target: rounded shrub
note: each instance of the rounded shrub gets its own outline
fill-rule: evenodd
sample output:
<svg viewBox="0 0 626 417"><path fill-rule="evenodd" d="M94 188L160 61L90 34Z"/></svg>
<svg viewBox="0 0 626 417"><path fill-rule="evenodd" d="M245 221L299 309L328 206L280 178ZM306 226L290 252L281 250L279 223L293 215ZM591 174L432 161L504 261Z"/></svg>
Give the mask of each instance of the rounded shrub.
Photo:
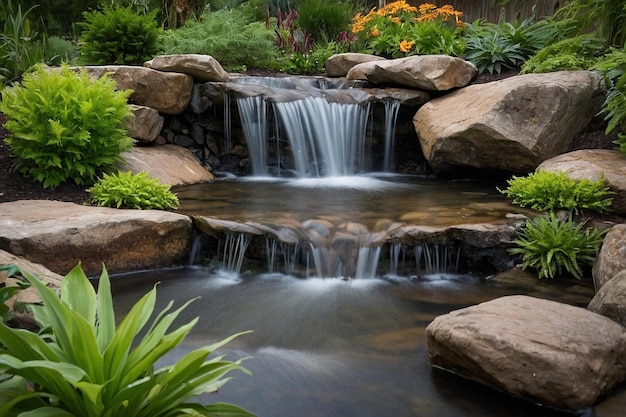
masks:
<svg viewBox="0 0 626 417"><path fill-rule="evenodd" d="M148 173L142 172L135 175L130 172L120 172L110 175L105 174L101 180L88 190L91 201L100 206L123 208L146 209L165 209L176 208L179 202L177 196L170 191L170 186L162 183L157 179L149 177Z"/></svg>
<svg viewBox="0 0 626 417"><path fill-rule="evenodd" d="M131 108L126 101L132 90L116 91L116 83L107 75L93 82L85 71L74 72L65 64L58 69L47 70L40 66L25 75L22 82L5 89L0 102L0 111L8 118L5 127L11 134L5 140L17 160L14 168L42 183L44 188L56 186L70 180L80 185L84 184L91 185L97 180L99 172L109 170L120 158L120 153L131 148L134 143L123 126L132 115Z"/></svg>
<svg viewBox="0 0 626 417"><path fill-rule="evenodd" d="M325 41L336 40L341 32L350 30L351 24L351 20L354 13L353 6L349 3L330 0L302 0L297 8L298 14L298 22L300 27L311 35L316 42Z"/></svg>
<svg viewBox="0 0 626 417"><path fill-rule="evenodd" d="M100 65L111 64L123 65L140 64L152 58L159 50L159 39L161 31L156 22L156 11L146 14L137 13L130 7L111 7L104 10L84 13L85 22L79 22L78 25L84 29L81 34L79 50L84 63Z"/></svg>

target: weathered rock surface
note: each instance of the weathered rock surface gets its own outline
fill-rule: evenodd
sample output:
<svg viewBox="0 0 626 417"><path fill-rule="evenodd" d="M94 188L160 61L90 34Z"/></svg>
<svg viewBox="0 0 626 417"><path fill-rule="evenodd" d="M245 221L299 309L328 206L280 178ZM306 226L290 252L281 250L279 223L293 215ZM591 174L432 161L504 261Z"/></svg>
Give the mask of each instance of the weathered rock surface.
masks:
<svg viewBox="0 0 626 417"><path fill-rule="evenodd" d="M190 99L193 86L193 78L185 74L170 72L164 72L138 66L124 66L109 65L105 66L88 66L84 67L92 77L102 77L105 73L109 73L112 79L116 81L118 90L125 90L132 89L133 91L129 99L133 103L150 107L162 113L171 114L180 114L186 109Z"/></svg>
<svg viewBox="0 0 626 417"><path fill-rule="evenodd" d="M160 133L165 119L156 110L146 106L132 105L133 116L126 125L130 136L140 142L145 142L149 143L154 141Z"/></svg>
<svg viewBox="0 0 626 417"><path fill-rule="evenodd" d="M130 210L83 206L72 203L42 200L23 200L0 204L0 249L42 265L56 273L65 274L80 262L88 275L99 275L104 264L109 272L121 272L181 264L187 259L193 231L191 218L179 214L156 210Z"/></svg>
<svg viewBox="0 0 626 417"><path fill-rule="evenodd" d="M586 179L592 181L596 181L603 178L611 191L615 193L612 197L612 210L619 214L626 214L626 158L619 150L599 149L583 149L559 155L545 161L539 165L538 170L555 172L562 171L567 173L568 177L578 180Z"/></svg>
<svg viewBox="0 0 626 417"><path fill-rule="evenodd" d="M430 101L419 109L413 120L424 155L435 171L444 172L460 166L484 169L497 169L519 173L531 172L543 161L566 152L575 135L585 128L599 109L603 100L604 84L599 74L588 71L564 71L554 73L521 75L490 83L471 85Z"/></svg>
<svg viewBox="0 0 626 417"><path fill-rule="evenodd" d="M609 318L626 327L626 270L623 270L605 284L600 289L588 305L589 310Z"/></svg>
<svg viewBox="0 0 626 417"><path fill-rule="evenodd" d="M158 146L135 147L129 151L121 153L124 162L117 165L119 171L130 171L135 174L143 171L149 173L151 177L157 178L165 184L174 185L192 184L205 182L213 180L214 176L201 165L189 149L175 145L164 145Z"/></svg>
<svg viewBox="0 0 626 417"><path fill-rule="evenodd" d="M554 407L571 410L575 410L592 405L603 395L619 384L626 376L626 329L609 319L582 308L525 296L508 296L436 317L426 329L430 360L432 364L482 382L511 394Z"/></svg>
<svg viewBox="0 0 626 417"><path fill-rule="evenodd" d="M370 54L354 53L343 53L339 54L336 54L328 58L325 63L325 67L326 75L330 77L345 77L348 73L350 69L356 65L366 62L385 60L385 58Z"/></svg>
<svg viewBox="0 0 626 417"><path fill-rule="evenodd" d="M227 81L229 77L227 72L223 69L220 63L216 59L209 55L195 54L180 54L178 55L162 55L154 57L153 59L144 63L144 67L150 68L161 71L170 72L174 72L191 75L197 82L218 81Z"/></svg>
<svg viewBox="0 0 626 417"><path fill-rule="evenodd" d="M599 291L604 285L621 271L626 269L626 224L619 224L612 227L604 237L602 245L594 263L593 270L593 280L595 285L596 291Z"/></svg>
<svg viewBox="0 0 626 417"><path fill-rule="evenodd" d="M388 83L429 90L440 91L466 86L477 73L477 68L471 63L462 59L445 55L423 55L387 60L375 60L358 64L351 68L346 76L347 80L366 80L375 84Z"/></svg>

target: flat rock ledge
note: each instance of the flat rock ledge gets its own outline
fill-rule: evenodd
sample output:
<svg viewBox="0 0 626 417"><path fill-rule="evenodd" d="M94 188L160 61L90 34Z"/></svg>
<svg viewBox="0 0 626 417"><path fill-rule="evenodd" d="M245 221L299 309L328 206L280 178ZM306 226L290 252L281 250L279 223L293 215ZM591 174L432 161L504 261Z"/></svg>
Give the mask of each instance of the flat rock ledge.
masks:
<svg viewBox="0 0 626 417"><path fill-rule="evenodd" d="M192 220L187 216L160 210L131 210L86 206L65 202L41 200L24 200L0 204L0 249L35 263L40 264L52 271L64 275L80 262L87 276L100 276L103 264L111 273L163 267L185 263L189 254L193 232Z"/></svg>
<svg viewBox="0 0 626 417"><path fill-rule="evenodd" d="M576 410L593 405L626 378L626 328L607 318L582 308L526 296L507 296L436 317L426 329L430 361L432 365L481 382L519 397L548 406L565 410Z"/></svg>

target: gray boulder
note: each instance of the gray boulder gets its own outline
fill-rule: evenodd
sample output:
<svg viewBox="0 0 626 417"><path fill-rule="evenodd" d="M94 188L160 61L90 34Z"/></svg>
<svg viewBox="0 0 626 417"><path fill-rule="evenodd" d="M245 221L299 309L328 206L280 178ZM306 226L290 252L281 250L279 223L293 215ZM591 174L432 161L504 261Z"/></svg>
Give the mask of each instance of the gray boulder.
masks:
<svg viewBox="0 0 626 417"><path fill-rule="evenodd" d="M149 143L154 141L160 133L164 123L164 117L160 115L157 111L147 106L131 105L133 113L133 117L129 121L126 126L130 136L140 142L145 142Z"/></svg>
<svg viewBox="0 0 626 417"><path fill-rule="evenodd" d="M602 245L594 263L593 270L593 278L596 291L598 291L610 280L623 270L626 270L626 224L618 224L610 228L604 238Z"/></svg>
<svg viewBox="0 0 626 417"><path fill-rule="evenodd" d="M193 230L192 221L187 216L160 210L131 210L86 206L65 202L42 200L23 200L0 204L0 249L44 266L54 272L65 275L80 262L87 275L100 275L103 263L109 272L122 272L176 265L186 262L190 247Z"/></svg>
<svg viewBox="0 0 626 417"><path fill-rule="evenodd" d="M575 135L585 128L603 103L605 87L602 78L598 73L587 71L564 71L554 73L521 75L489 83L471 85L430 101L420 108L414 117L413 122L425 157L434 170L440 172L450 171L460 166L483 169L497 169L519 173L526 173L535 169L541 162L567 151Z"/></svg>
<svg viewBox="0 0 626 417"><path fill-rule="evenodd" d="M596 294L589 304L587 309L607 317L626 327L626 270L623 270L605 284Z"/></svg>
<svg viewBox="0 0 626 417"><path fill-rule="evenodd" d="M430 360L433 365L458 373L514 395L549 406L569 410L575 410L592 405L605 394L622 382L626 376L626 329L614 321L585 309L551 301L524 296L507 296L436 317L426 329Z"/></svg>
<svg viewBox="0 0 626 417"><path fill-rule="evenodd" d="M546 171L557 172L561 171L567 173L568 177L578 180L586 179L592 181L604 179L609 189L615 193L612 197L612 210L619 214L626 214L626 158L619 150L597 149L584 149L563 154L556 156L541 163L537 169Z"/></svg>
<svg viewBox="0 0 626 417"><path fill-rule="evenodd" d="M144 67L150 68L161 71L181 73L191 75L197 82L222 81L227 81L229 76L216 59L209 55L195 54L178 54L176 55L162 55L154 57L153 59L144 63Z"/></svg>
<svg viewBox="0 0 626 417"><path fill-rule="evenodd" d="M377 60L361 63L351 68L346 77L349 80L365 80L376 84L385 83L395 84L427 90L442 91L467 85L477 73L477 68L471 63L460 58L443 55L422 55L388 60Z"/></svg>

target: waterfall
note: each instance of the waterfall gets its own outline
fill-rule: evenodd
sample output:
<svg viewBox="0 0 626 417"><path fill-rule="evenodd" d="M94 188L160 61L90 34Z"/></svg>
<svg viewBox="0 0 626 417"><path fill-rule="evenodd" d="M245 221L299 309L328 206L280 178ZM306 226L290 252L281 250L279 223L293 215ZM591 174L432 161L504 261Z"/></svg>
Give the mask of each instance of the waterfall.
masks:
<svg viewBox="0 0 626 417"><path fill-rule="evenodd" d="M242 123L243 132L248 145L248 152L252 169L252 174L256 176L263 176L267 175L267 148L268 134L267 111L267 104L261 95L254 97L241 97L236 99Z"/></svg>
<svg viewBox="0 0 626 417"><path fill-rule="evenodd" d="M224 153L228 153L232 148L232 125L230 103L230 95L226 90L223 94L224 104Z"/></svg>
<svg viewBox="0 0 626 417"><path fill-rule="evenodd" d="M308 97L303 99L289 102L274 103L274 108L279 117L292 149L296 173L300 177L327 177L351 175L364 171L365 149L365 134L370 105L330 103L319 97Z"/></svg>
<svg viewBox="0 0 626 417"><path fill-rule="evenodd" d="M374 248L366 247L361 247L359 250L359 254L357 260L357 266L356 271L355 278L375 278L380 255L381 247L379 246Z"/></svg>
<svg viewBox="0 0 626 417"><path fill-rule="evenodd" d="M246 251L250 243L251 238L249 234L228 232L226 235L224 246L223 254L222 269L228 272L233 272L239 274L244 260Z"/></svg>
<svg viewBox="0 0 626 417"><path fill-rule="evenodd" d="M396 243L390 245L389 252L389 273L394 275L401 274L414 274L418 276L424 275L441 274L453 274L458 273L461 248L453 243L423 243L408 248L404 245ZM413 256L414 261L412 268L406 265L407 257Z"/></svg>
<svg viewBox="0 0 626 417"><path fill-rule="evenodd" d="M384 100L385 116L385 149L383 169L384 172L393 172L393 156L394 150L395 130L400 103L398 100Z"/></svg>

